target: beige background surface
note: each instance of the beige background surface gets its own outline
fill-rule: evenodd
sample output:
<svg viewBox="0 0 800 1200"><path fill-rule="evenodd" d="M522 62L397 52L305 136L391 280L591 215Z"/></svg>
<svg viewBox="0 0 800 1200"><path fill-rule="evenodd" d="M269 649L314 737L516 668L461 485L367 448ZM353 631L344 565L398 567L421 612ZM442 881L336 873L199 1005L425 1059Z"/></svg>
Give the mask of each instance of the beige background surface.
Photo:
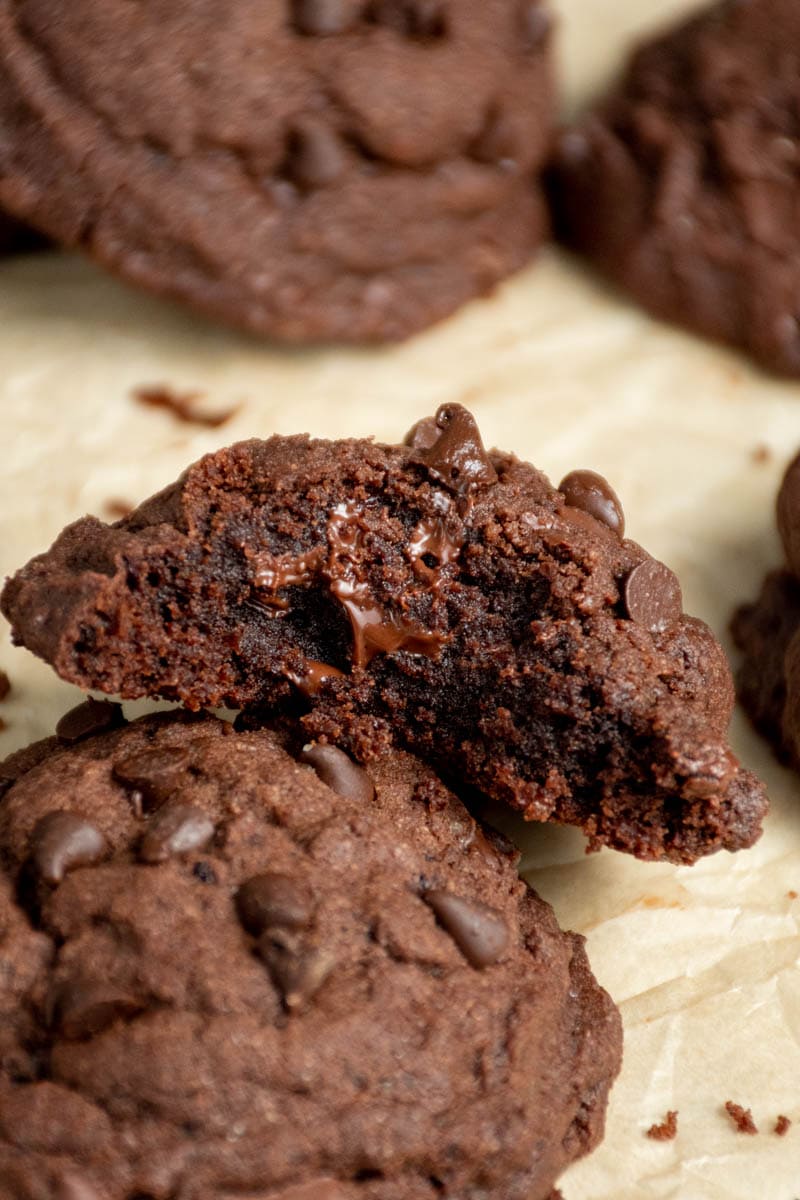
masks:
<svg viewBox="0 0 800 1200"><path fill-rule="evenodd" d="M175 476L188 461L224 442L275 431L362 434L393 440L444 400L462 400L476 411L487 441L526 455L557 480L571 467L591 466L607 474L625 503L630 534L679 571L688 609L706 618L722 636L735 602L753 595L765 567L778 558L771 507L784 462L800 443L800 386L768 380L739 358L652 323L553 250L495 296L406 347L386 351L291 353L226 334L124 289L80 261L55 256L0 265L0 575L47 546L64 523L88 511L105 516L108 499L139 500ZM562 923L587 933L593 967L621 1007L626 1027L626 1063L612 1101L606 1142L563 1181L566 1200L795 1200L800 1194L800 905L789 893L800 890L800 780L780 770L739 717L733 744L769 784L774 809L759 847L738 857L718 856L691 869L641 865L609 851L586 859L581 838L571 830L523 829L529 877L555 907ZM693 5L654 0L561 0L563 51L571 107L613 69L627 37ZM2 634L0 661L13 680L0 754L46 732L78 695L25 653L11 648ZM240 402L240 414L222 430L199 430L132 402L133 387L158 382L204 391L209 410ZM720 1108L728 1097L752 1107L762 1134L749 1138L736 1134ZM679 1136L672 1144L653 1144L643 1130L671 1107L680 1110ZM779 1112L797 1122L783 1141L770 1132Z"/></svg>

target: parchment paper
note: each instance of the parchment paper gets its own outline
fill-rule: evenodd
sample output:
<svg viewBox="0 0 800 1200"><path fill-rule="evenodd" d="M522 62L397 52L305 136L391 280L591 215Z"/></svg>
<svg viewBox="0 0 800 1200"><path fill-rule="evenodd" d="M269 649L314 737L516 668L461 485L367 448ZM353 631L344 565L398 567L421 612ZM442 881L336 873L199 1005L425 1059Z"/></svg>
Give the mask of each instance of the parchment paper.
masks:
<svg viewBox="0 0 800 1200"><path fill-rule="evenodd" d="M76 258L51 256L0 265L0 575L47 546L66 522L88 511L107 517L108 500L138 501L167 482L199 454L242 437L308 430L321 435L370 434L396 441L413 421L450 399L473 407L488 442L516 450L558 479L572 467L591 466L609 476L625 504L629 534L678 570L688 610L704 617L723 638L732 607L755 593L764 570L779 558L772 514L774 496L786 458L800 445L800 386L770 380L736 356L653 323L553 249L498 294L403 348L365 353L335 350L296 354L228 334L118 285ZM587 858L575 831L515 826L529 880L553 903L562 924L585 932L594 969L622 1009L626 1035L625 1066L613 1095L605 1143L562 1182L567 1200L794 1200L800 1193L800 901L790 894L800 890L800 779L781 770L740 716L732 738L739 754L768 781L773 807L762 843L740 856L719 855L688 870L641 864L609 851ZM625 38L694 5L660 0L561 0L568 106L600 82L620 59ZM0 755L51 730L55 719L80 696L2 636L0 660L14 687L0 711L9 726L0 738ZM239 414L221 430L198 429L132 402L131 388L159 383L204 391L209 410L241 403ZM750 1107L762 1132L754 1138L736 1133L721 1108L728 1098ZM658 1145L643 1134L671 1108L680 1111L677 1140ZM771 1131L779 1112L796 1121L784 1140Z"/></svg>

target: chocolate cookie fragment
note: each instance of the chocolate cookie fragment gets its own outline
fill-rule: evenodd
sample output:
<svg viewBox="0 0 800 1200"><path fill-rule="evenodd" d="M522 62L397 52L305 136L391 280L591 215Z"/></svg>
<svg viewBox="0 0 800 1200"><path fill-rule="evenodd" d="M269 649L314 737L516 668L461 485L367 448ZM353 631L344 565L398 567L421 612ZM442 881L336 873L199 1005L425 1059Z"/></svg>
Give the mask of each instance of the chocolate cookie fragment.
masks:
<svg viewBox="0 0 800 1200"><path fill-rule="evenodd" d="M527 262L548 228L539 176L552 140L553 112L550 35L543 0L457 0L299 0L257 5L241 0L224 5L186 0L141 5L89 0L24 0L0 6L0 201L66 246L80 248L128 281L247 330L296 342L325 339L351 342L399 340L441 319Z"/></svg>
<svg viewBox="0 0 800 1200"><path fill-rule="evenodd" d="M584 507L567 503L539 471L507 454L485 451L471 414L452 404L415 429L409 446L384 446L365 441L323 442L300 437L245 442L201 460L172 486L111 527L89 517L66 529L49 553L33 561L7 584L1 600L17 639L75 683L128 697L159 695L194 707L222 705L245 709L256 725L259 707L299 714L310 737L336 745L363 762L396 739L454 780L477 788L534 818L581 825L595 847L605 843L641 856L689 862L706 853L749 845L757 838L766 802L762 787L734 758L725 739L734 693L724 654L705 624L683 615L676 576L634 543L620 539L622 509L608 486L594 483ZM596 495L605 500L597 520Z"/></svg>
<svg viewBox="0 0 800 1200"><path fill-rule="evenodd" d="M619 1015L589 972L581 938L559 931L552 912L516 875L516 858L478 830L468 812L427 767L395 751L354 770L370 780L369 796L334 790L298 752L298 731L238 731L215 718L176 712L141 719L68 745L52 740L13 763L15 781L0 803L0 1179L15 1182L12 1195L199 1200L246 1195L291 1200L423 1200L485 1193L513 1200L546 1200L560 1171L601 1138L608 1091L619 1067L621 1042ZM42 828L67 816L105 838L105 857L74 862L59 882L30 875ZM143 778L147 757L175 762L169 793L152 813L132 809L125 765L135 761Z"/></svg>
<svg viewBox="0 0 800 1200"><path fill-rule="evenodd" d="M757 4L726 2L715 5L637 48L617 86L562 137L554 171L553 207L559 234L655 314L712 338L739 345L770 368L789 375L800 375L800 324L796 308L800 277L798 102L800 98L800 7L792 0L758 0Z"/></svg>
<svg viewBox="0 0 800 1200"><path fill-rule="evenodd" d="M757 729L769 740L781 760L800 768L800 454L787 467L777 500L777 520L785 555L785 566L768 573L756 602L740 607L732 621L732 635L743 656L737 675L737 688L740 701Z"/></svg>

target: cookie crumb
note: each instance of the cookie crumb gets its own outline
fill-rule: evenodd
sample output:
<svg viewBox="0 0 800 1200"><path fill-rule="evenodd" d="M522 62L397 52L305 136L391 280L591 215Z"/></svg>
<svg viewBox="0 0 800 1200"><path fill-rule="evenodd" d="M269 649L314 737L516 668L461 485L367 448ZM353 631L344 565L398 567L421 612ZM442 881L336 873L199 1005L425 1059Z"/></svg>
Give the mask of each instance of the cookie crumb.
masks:
<svg viewBox="0 0 800 1200"><path fill-rule="evenodd" d="M787 897L792 900L798 899L798 894L796 890L789 890L787 893Z"/></svg>
<svg viewBox="0 0 800 1200"><path fill-rule="evenodd" d="M11 682L8 676L4 671L0 670L0 701L5 700L11 689Z"/></svg>
<svg viewBox="0 0 800 1200"><path fill-rule="evenodd" d="M754 464L760 465L764 465L770 462L773 456L771 448L765 444L761 443L754 447L751 452L751 459Z"/></svg>
<svg viewBox="0 0 800 1200"><path fill-rule="evenodd" d="M127 518L134 509L135 505L122 499L116 498L111 498L105 502L104 506L107 513L111 516L117 519Z"/></svg>
<svg viewBox="0 0 800 1200"><path fill-rule="evenodd" d="M678 1129L678 1111L668 1111L663 1122L653 1124L646 1132L646 1136L651 1139L657 1141L671 1141L676 1137Z"/></svg>
<svg viewBox="0 0 800 1200"><path fill-rule="evenodd" d="M732 1101L728 1100L725 1104L725 1109L735 1126L737 1131L742 1134L753 1135L758 1134L758 1129L753 1119L751 1110L744 1107Z"/></svg>
<svg viewBox="0 0 800 1200"><path fill-rule="evenodd" d="M792 1125L791 1119L782 1114L777 1117L777 1118L774 1130L775 1134L780 1137L785 1137Z"/></svg>
<svg viewBox="0 0 800 1200"><path fill-rule="evenodd" d="M180 394L173 391L165 385L139 387L133 390L133 398L143 406L164 409L170 412L181 422L211 428L219 428L232 419L239 411L239 405L226 410L206 413L196 407L198 401L203 398L203 393L196 391Z"/></svg>

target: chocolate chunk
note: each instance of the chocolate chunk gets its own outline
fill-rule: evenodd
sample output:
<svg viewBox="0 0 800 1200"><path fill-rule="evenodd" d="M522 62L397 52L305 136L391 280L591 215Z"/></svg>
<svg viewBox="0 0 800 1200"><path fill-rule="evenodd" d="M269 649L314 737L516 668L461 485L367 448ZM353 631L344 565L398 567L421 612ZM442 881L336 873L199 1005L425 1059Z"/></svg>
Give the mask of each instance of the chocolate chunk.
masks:
<svg viewBox="0 0 800 1200"><path fill-rule="evenodd" d="M461 494L497 483L497 474L487 455L474 417L461 404L448 404L440 407L436 414L435 421L439 434L434 444L419 451L420 458L432 474L449 488Z"/></svg>
<svg viewBox="0 0 800 1200"><path fill-rule="evenodd" d="M69 1040L79 1040L100 1033L119 1019L125 1019L135 1015L145 1007L144 1003L102 982L77 980L60 987L50 1003L50 1024L63 1037Z"/></svg>
<svg viewBox="0 0 800 1200"><path fill-rule="evenodd" d="M509 931L505 920L497 910L481 902L466 899L444 890L432 890L424 893L423 898L434 912L439 922L455 941L465 958L476 968L485 968L498 962L504 956L509 944Z"/></svg>
<svg viewBox="0 0 800 1200"><path fill-rule="evenodd" d="M624 593L626 607L629 618L639 625L653 633L665 632L675 626L681 617L683 609L680 583L672 570L656 560L652 559L643 562L633 569L625 582Z"/></svg>
<svg viewBox="0 0 800 1200"><path fill-rule="evenodd" d="M151 820L140 845L139 856L145 862L153 864L163 862L173 857L189 854L205 847L215 834L215 824L205 812L195 807L176 805L162 808Z"/></svg>
<svg viewBox="0 0 800 1200"><path fill-rule="evenodd" d="M121 757L115 761L112 770L113 778L132 793L136 802L146 812L155 810L174 796L179 788L182 774L188 761L188 753L184 748L165 748L146 750Z"/></svg>
<svg viewBox="0 0 800 1200"><path fill-rule="evenodd" d="M0 670L0 701L5 700L11 689L11 685L9 677L4 671Z"/></svg>
<svg viewBox="0 0 800 1200"><path fill-rule="evenodd" d="M31 838L32 857L37 874L48 884L55 886L62 882L68 872L80 867L94 865L104 856L107 848L105 838L93 825L75 813L60 811L45 815L35 826Z"/></svg>
<svg viewBox="0 0 800 1200"><path fill-rule="evenodd" d="M275 872L267 872L249 880L242 885L236 896L237 909L242 925L251 935L260 936L266 929L275 928L297 930L305 928L309 925L313 915L313 895L309 886L303 881L295 877Z"/></svg>
<svg viewBox="0 0 800 1200"><path fill-rule="evenodd" d="M347 158L341 139L333 130L317 121L306 120L294 130L291 142L288 172L294 181L306 188L318 188L334 183L343 173L347 165Z"/></svg>
<svg viewBox="0 0 800 1200"><path fill-rule="evenodd" d="M56 726L56 735L63 742L71 744L93 735L98 734L125 724L121 706L116 703L89 697L86 701L73 708L61 717Z"/></svg>
<svg viewBox="0 0 800 1200"><path fill-rule="evenodd" d="M304 34L318 36L330 35L345 32L354 23L355 13L353 4L347 0L293 0L293 16L294 24L298 31Z"/></svg>
<svg viewBox="0 0 800 1200"><path fill-rule="evenodd" d="M438 0L376 0L370 10L371 19L377 23L393 29L405 36L425 39L443 37L446 31L446 25L442 3Z"/></svg>
<svg viewBox="0 0 800 1200"><path fill-rule="evenodd" d="M312 1000L327 979L335 964L334 958L327 951L307 943L304 937L296 932L275 927L268 930L260 937L258 945L259 955L268 968L274 984L281 993L285 1007L290 1010L302 1009Z"/></svg>
<svg viewBox="0 0 800 1200"><path fill-rule="evenodd" d="M299 757L299 761L312 767L322 782L337 794L347 799L355 800L367 804L374 798L375 792L372 782L365 770L356 764L338 747L321 744L305 746Z"/></svg>
<svg viewBox="0 0 800 1200"><path fill-rule="evenodd" d="M621 537L624 535L625 522L622 506L615 492L602 476L590 470L577 470L568 474L561 482L558 489L564 496L567 504L590 515L610 528Z"/></svg>
<svg viewBox="0 0 800 1200"><path fill-rule="evenodd" d="M306 696L313 697L317 695L328 680L339 678L343 678L343 673L336 668L326 663L311 659L307 659L301 672L296 672L287 668L286 673L288 679Z"/></svg>

